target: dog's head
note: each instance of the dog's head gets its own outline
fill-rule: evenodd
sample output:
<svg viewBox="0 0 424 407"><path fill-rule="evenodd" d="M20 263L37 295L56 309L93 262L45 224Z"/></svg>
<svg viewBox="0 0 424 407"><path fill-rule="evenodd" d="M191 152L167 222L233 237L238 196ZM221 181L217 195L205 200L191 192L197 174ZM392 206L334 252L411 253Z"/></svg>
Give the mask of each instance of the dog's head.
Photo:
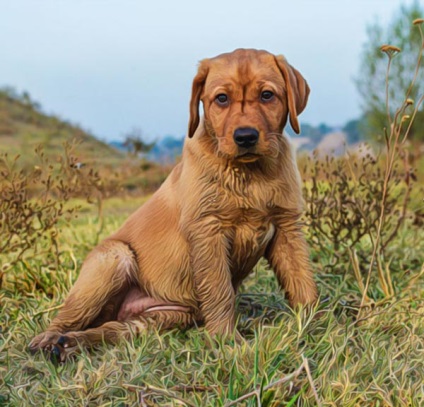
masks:
<svg viewBox="0 0 424 407"><path fill-rule="evenodd" d="M309 88L305 80L299 72L287 63L283 56L275 56L265 51L249 49L238 49L231 53L222 54L214 58L201 61L193 83L190 107L190 116L188 136L192 137L199 123L199 103L203 102L206 132L216 139L218 152L226 157L243 162L253 162L264 156L275 156L278 151L278 141L288 118L294 131L298 134L300 130L297 116L305 109L309 93Z"/></svg>

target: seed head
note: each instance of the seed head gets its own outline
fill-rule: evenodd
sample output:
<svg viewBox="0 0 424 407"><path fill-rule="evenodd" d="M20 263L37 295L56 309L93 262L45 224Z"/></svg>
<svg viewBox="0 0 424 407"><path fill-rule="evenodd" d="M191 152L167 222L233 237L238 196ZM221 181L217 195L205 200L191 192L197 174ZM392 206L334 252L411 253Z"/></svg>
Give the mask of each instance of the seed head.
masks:
<svg viewBox="0 0 424 407"><path fill-rule="evenodd" d="M391 58L401 51L401 49L399 47L391 45L386 44L382 46L381 45L380 50L383 52L387 54L389 58Z"/></svg>

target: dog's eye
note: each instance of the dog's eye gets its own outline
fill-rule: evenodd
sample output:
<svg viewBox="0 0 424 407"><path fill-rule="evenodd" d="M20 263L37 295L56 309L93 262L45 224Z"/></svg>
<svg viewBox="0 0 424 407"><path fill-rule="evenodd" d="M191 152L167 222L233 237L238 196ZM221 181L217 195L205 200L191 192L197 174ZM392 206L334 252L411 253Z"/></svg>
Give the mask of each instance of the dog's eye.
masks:
<svg viewBox="0 0 424 407"><path fill-rule="evenodd" d="M261 94L261 100L264 101L269 101L274 97L274 93L270 91L263 91Z"/></svg>
<svg viewBox="0 0 424 407"><path fill-rule="evenodd" d="M228 103L228 96L225 94L220 94L216 96L215 101L221 106L226 106Z"/></svg>

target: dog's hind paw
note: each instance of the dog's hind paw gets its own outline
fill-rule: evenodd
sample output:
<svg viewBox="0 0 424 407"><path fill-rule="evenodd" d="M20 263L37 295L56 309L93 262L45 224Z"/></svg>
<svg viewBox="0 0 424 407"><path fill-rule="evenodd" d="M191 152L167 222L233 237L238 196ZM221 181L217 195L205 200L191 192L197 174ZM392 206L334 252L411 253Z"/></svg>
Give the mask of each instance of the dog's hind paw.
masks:
<svg viewBox="0 0 424 407"><path fill-rule="evenodd" d="M29 351L33 354L39 351L43 351L47 355L48 355L53 363L61 363L65 361L69 354L73 352L77 346L75 339L61 333L55 332L46 332L37 336L30 342L29 347Z"/></svg>

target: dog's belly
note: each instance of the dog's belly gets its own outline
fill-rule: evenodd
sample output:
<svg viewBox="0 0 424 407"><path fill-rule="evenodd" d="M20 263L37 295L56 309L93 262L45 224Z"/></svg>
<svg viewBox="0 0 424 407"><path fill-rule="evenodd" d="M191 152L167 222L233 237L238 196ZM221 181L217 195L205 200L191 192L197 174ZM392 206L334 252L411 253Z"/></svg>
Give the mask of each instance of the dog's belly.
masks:
<svg viewBox="0 0 424 407"><path fill-rule="evenodd" d="M264 255L266 247L273 237L275 230L274 225L269 222L259 222L257 223L245 223L237 226L234 230L234 235L230 251L231 267L232 277L234 287L237 288L241 282L252 270L261 257Z"/></svg>
<svg viewBox="0 0 424 407"><path fill-rule="evenodd" d="M171 303L148 296L146 292L142 289L134 286L127 294L123 302L120 307L117 318L118 321L122 321L131 320L140 316L148 316L149 312L168 311L191 312L191 308L187 306L183 306L179 304Z"/></svg>

